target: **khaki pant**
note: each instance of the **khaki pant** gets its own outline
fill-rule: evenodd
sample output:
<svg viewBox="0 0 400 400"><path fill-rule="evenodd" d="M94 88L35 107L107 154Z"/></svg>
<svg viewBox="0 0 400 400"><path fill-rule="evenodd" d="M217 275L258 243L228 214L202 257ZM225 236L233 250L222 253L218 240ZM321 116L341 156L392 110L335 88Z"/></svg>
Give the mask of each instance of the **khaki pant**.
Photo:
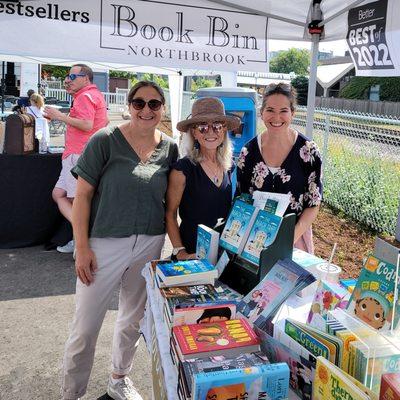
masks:
<svg viewBox="0 0 400 400"><path fill-rule="evenodd" d="M90 245L96 256L98 268L96 272L94 282L87 286L77 279L76 290L76 309L69 338L65 347L62 393L64 399L77 399L85 394L93 363L96 343L100 329L114 291L120 283L119 308L114 333L112 353L112 372L122 375L129 373L140 336L139 323L143 317L146 300L146 292L145 281L141 274L142 269L148 261L159 258L164 241L165 235L150 236L144 235L133 235L126 238L90 238Z"/></svg>

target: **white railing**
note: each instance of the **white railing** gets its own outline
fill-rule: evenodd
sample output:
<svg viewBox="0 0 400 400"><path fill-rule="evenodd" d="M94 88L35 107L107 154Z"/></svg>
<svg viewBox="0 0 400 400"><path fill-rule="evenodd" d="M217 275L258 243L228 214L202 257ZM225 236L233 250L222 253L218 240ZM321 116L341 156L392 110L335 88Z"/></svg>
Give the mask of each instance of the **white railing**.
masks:
<svg viewBox="0 0 400 400"><path fill-rule="evenodd" d="M64 85L63 81L59 80L58 81L44 80L43 82L46 87L53 89L62 89Z"/></svg>
<svg viewBox="0 0 400 400"><path fill-rule="evenodd" d="M112 92L101 92L104 96L109 111L114 112L122 112L126 109L127 99L127 92L110 93ZM51 97L55 98L60 101L70 101L70 96L65 89L55 89L47 87L45 91L45 97Z"/></svg>

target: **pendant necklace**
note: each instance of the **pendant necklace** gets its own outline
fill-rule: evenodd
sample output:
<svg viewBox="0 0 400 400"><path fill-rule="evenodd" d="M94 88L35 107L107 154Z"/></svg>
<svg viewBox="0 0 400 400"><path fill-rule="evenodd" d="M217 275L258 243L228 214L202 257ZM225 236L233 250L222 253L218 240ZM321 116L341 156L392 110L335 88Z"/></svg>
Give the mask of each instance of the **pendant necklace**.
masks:
<svg viewBox="0 0 400 400"><path fill-rule="evenodd" d="M218 173L219 171L219 167L218 165L216 171L211 168L212 167L207 164L206 164L213 176L211 179L214 184L217 185L218 185L219 181Z"/></svg>

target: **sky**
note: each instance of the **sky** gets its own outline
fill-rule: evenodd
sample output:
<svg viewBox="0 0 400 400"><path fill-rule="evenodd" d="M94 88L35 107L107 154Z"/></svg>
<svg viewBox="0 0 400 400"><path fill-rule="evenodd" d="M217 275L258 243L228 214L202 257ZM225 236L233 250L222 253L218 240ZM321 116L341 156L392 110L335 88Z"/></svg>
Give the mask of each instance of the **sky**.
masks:
<svg viewBox="0 0 400 400"><path fill-rule="evenodd" d="M311 49L311 42L297 42L291 41L273 40L269 40L269 51L286 50L293 47L298 48L302 48ZM334 56L343 56L345 52L348 48L345 40L336 40L338 41L324 42L319 43L319 51L333 51Z"/></svg>

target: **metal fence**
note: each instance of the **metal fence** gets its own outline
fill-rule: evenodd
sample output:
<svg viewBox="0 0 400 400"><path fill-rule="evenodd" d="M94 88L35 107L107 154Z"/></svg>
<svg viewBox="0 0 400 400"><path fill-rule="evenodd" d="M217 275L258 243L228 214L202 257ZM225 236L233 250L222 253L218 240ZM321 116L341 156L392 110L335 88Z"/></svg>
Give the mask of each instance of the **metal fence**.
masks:
<svg viewBox="0 0 400 400"><path fill-rule="evenodd" d="M316 109L314 115L313 138L319 145L323 159L324 201L328 204L350 216L356 220L380 232L395 234L400 198L400 119L386 118L365 114L323 109ZM306 124L306 107L298 107L293 123L295 127L304 132L304 128Z"/></svg>

